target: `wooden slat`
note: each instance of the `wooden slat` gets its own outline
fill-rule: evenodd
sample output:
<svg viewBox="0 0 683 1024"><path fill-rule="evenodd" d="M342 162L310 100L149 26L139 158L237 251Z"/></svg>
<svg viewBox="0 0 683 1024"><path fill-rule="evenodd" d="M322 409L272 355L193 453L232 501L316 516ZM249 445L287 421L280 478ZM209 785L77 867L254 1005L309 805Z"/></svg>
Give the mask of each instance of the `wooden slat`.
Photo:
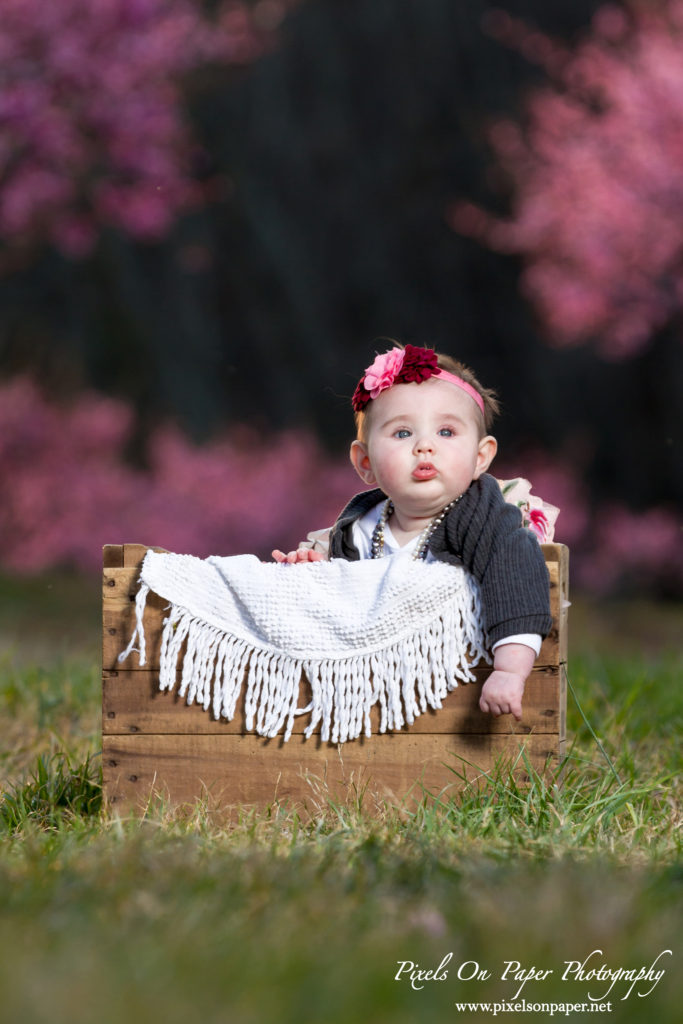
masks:
<svg viewBox="0 0 683 1024"><path fill-rule="evenodd" d="M118 656L125 648L135 628L135 611L134 600L137 592L139 572L137 568L108 568L103 571L103 668L108 669L124 668L135 669L139 666L137 653L132 654L122 663L118 663ZM561 615L563 624L566 620L566 608L562 607L562 588L560 584L560 563L550 561L548 568L550 579L550 603L553 625L549 634L544 640L536 663L540 666L557 665L566 658L566 642L561 648L559 626ZM148 599L144 622L147 651L147 668L158 669L159 661L161 626L168 602L151 593Z"/></svg>
<svg viewBox="0 0 683 1024"><path fill-rule="evenodd" d="M107 735L154 734L240 734L248 732L242 701L238 705L233 721L215 720L211 713L196 704L190 706L175 693L159 692L157 672L121 671L103 674L103 733ZM494 718L480 711L478 705L482 682L491 670L487 667L476 672L478 682L461 685L447 696L438 712L428 710L417 718L409 728L414 733L484 733L507 734L511 732L560 734L562 726L560 712L561 679L559 669L536 668L528 679L525 690L523 720L518 724L509 716ZM294 733L303 733L311 718L307 714L296 717ZM301 683L299 706L306 706L309 700L307 684ZM372 733L378 734L379 712L376 708L372 714Z"/></svg>
<svg viewBox="0 0 683 1024"><path fill-rule="evenodd" d="M543 552L546 561L560 561L562 556L562 552L565 547L565 545L554 542L549 543L544 543L540 545L541 549Z"/></svg>
<svg viewBox="0 0 683 1024"><path fill-rule="evenodd" d="M526 737L485 734L469 736L465 745L461 736L419 734L407 732L340 745L313 746L315 741L294 737L286 744L250 736L231 735L153 736L105 737L103 749L104 784L109 804L120 810L143 808L154 790L174 804L193 803L203 795L220 804L266 804L276 799L310 805L328 796L340 800L368 786L368 793L400 800L410 792L419 800L424 794L420 782L433 794L463 785L453 768L471 781L492 768L498 757L516 759L522 745L534 765L543 767L547 760L557 765L558 749L546 736L532 734ZM462 757L476 767L464 765Z"/></svg>
<svg viewBox="0 0 683 1024"><path fill-rule="evenodd" d="M558 632L558 651L560 663L566 665L568 656L568 614L570 605L569 598L569 548L564 545L554 545L558 550L559 557L558 564L558 611L556 625Z"/></svg>
<svg viewBox="0 0 683 1024"><path fill-rule="evenodd" d="M123 545L104 545L103 550L103 568L123 567L124 563L124 554Z"/></svg>
<svg viewBox="0 0 683 1024"><path fill-rule="evenodd" d="M128 543L123 545L124 553L123 566L130 568L139 568L141 565L147 551L151 549L157 552L164 552L165 549L137 543Z"/></svg>

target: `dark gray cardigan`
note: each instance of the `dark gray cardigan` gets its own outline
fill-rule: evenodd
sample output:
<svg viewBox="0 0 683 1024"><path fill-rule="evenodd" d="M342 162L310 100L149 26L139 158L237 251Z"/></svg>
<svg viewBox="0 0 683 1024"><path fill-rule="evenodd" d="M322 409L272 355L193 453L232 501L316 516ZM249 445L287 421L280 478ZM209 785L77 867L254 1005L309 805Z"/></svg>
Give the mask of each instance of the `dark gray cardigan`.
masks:
<svg viewBox="0 0 683 1024"><path fill-rule="evenodd" d="M535 537L523 526L520 510L505 501L496 479L484 473L478 480L474 481L431 536L427 546L436 559L455 565L461 565L471 572L480 584L483 624L489 646L508 636L524 633L535 633L546 636L551 627L548 574L543 554ZM342 511L331 531L329 557L359 560L360 555L352 540L352 524L387 496L379 488L356 495Z"/></svg>

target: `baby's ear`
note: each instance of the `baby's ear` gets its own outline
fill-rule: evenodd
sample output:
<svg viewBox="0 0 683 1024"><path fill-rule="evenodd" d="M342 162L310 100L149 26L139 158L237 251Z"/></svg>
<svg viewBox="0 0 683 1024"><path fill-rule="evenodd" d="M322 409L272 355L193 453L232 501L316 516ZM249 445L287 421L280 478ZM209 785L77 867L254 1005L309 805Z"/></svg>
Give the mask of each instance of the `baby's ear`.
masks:
<svg viewBox="0 0 683 1024"><path fill-rule="evenodd" d="M477 462L473 480L479 479L480 476L487 471L493 460L497 452L497 441L492 435L487 435L480 440L478 448Z"/></svg>
<svg viewBox="0 0 683 1024"><path fill-rule="evenodd" d="M368 485L374 485L376 482L376 478L370 462L367 447L364 443L358 440L354 440L351 445L349 455L352 463L356 471L363 482Z"/></svg>

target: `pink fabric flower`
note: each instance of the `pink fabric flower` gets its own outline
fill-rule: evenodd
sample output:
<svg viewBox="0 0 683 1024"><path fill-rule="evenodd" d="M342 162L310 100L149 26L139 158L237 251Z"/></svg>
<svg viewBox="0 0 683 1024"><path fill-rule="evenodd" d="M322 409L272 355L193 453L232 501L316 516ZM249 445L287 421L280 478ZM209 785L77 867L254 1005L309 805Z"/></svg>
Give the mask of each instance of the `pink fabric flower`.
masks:
<svg viewBox="0 0 683 1024"><path fill-rule="evenodd" d="M404 361L405 353L403 349L395 348L388 352L378 355L372 364L365 370L364 387L369 393L371 398L375 399L382 391L392 386L401 370Z"/></svg>

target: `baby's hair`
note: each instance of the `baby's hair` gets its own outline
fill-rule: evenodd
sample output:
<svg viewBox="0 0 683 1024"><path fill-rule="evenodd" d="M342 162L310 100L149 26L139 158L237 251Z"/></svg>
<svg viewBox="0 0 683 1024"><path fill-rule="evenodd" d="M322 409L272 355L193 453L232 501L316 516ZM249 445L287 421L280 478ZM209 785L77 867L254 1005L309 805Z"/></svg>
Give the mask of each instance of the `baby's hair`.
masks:
<svg viewBox="0 0 683 1024"><path fill-rule="evenodd" d="M470 368L448 355L436 352L437 365L442 369L459 377L476 390L481 397L484 404L484 416L479 411L480 433L481 438L490 432L494 420L500 410L499 403L495 391L484 387ZM354 413L357 435L357 439L365 443L367 439L367 416L372 404L371 402L364 408ZM394 347L404 348L400 342L391 341Z"/></svg>

